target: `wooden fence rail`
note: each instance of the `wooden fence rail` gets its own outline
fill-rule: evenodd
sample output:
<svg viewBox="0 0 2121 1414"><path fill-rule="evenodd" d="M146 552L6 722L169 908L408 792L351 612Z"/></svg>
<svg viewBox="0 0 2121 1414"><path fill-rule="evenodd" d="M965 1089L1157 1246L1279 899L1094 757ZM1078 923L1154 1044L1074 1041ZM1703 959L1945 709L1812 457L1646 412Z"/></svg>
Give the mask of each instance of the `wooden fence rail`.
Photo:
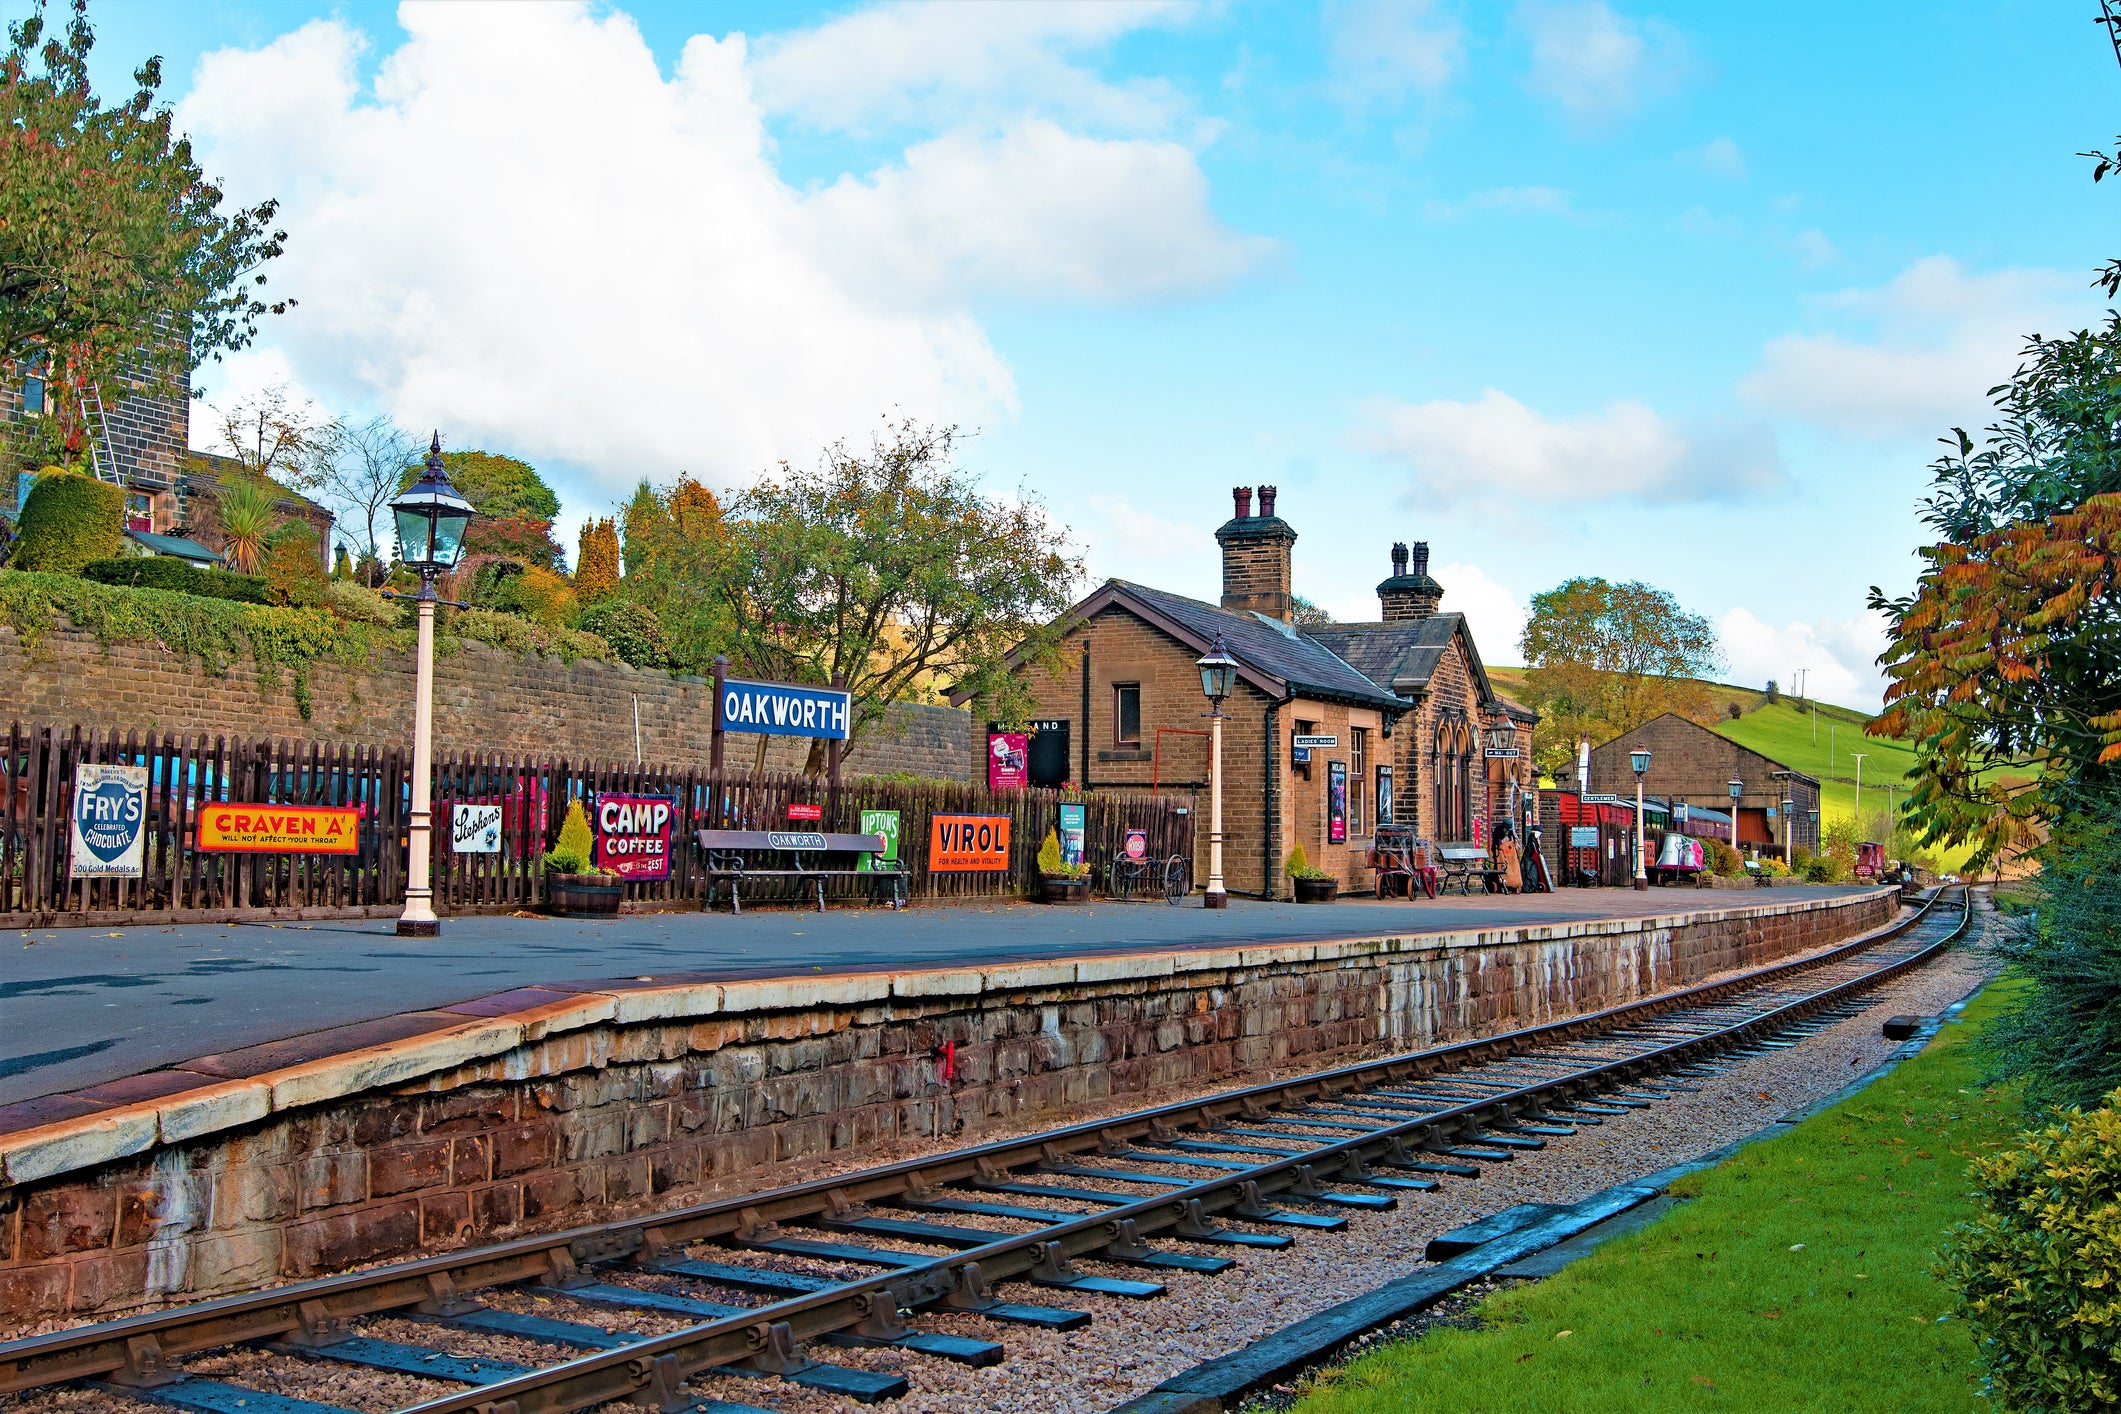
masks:
<svg viewBox="0 0 2121 1414"><path fill-rule="evenodd" d="M376 907L404 900L411 787L407 750L350 744L90 730L13 723L0 768L0 914ZM670 878L627 884L628 899L640 903L698 901L707 885L691 839L700 828L787 829L790 804L821 806L823 821L794 828L856 832L864 810L896 810L912 898L1021 896L1037 885L1036 853L1064 801L1086 805L1086 855L1099 863L1120 851L1128 829L1144 830L1151 857L1192 856L1193 831L1186 807L1172 798L1138 794L1067 795L1047 790L994 793L973 786L869 779L832 784L797 774L748 774L652 764L529 760L498 753L447 753L434 762L434 895L438 911L459 913L533 907L543 902L540 856L555 842L569 802L609 791L668 797L675 805ZM84 763L145 766L148 820L141 878L71 880L69 819L77 767ZM215 803L345 806L361 812L356 852L351 855L213 852L196 849L199 810ZM928 868L929 820L936 813L1004 815L1012 822L1007 871L932 874ZM501 806L501 845L496 853L458 853L451 848L450 816L457 803ZM859 891L859 881L843 881L841 896Z"/></svg>

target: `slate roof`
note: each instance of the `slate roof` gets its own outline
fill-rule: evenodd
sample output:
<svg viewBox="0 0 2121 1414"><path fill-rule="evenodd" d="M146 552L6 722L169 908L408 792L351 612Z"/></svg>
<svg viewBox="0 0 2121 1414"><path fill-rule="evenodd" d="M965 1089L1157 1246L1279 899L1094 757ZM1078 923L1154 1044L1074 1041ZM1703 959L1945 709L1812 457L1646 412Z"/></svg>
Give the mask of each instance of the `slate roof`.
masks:
<svg viewBox="0 0 2121 1414"><path fill-rule="evenodd" d="M1219 633L1231 654L1250 667L1285 682L1308 695L1397 710L1409 708L1412 702L1384 688L1314 635L1296 631L1249 613L1238 613L1185 597L1115 578L1106 587L1182 627L1205 644Z"/></svg>
<svg viewBox="0 0 2121 1414"><path fill-rule="evenodd" d="M1335 624L1308 630L1306 634L1377 682L1398 692L1423 691L1454 638L1464 625L1463 614L1440 612L1421 619L1371 623ZM1476 656L1472 660L1485 699L1494 697ZM1473 643L1469 633L1465 637L1470 652Z"/></svg>

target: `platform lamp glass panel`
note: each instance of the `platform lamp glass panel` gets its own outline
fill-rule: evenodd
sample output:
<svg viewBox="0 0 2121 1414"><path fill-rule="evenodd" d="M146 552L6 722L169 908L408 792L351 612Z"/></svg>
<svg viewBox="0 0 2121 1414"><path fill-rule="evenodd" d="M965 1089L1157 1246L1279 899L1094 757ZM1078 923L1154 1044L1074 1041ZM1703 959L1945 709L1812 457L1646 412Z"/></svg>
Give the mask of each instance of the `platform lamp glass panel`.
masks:
<svg viewBox="0 0 2121 1414"><path fill-rule="evenodd" d="M1198 660L1196 666L1200 673L1204 693L1211 702L1219 704L1230 697L1234 690L1239 665L1228 653L1218 633L1208 653Z"/></svg>
<svg viewBox="0 0 2121 1414"><path fill-rule="evenodd" d="M432 442L421 477L390 503L398 534L400 559L405 568L426 578L450 572L460 559L467 527L476 514L474 507L453 489L441 459L438 437Z"/></svg>
<svg viewBox="0 0 2121 1414"><path fill-rule="evenodd" d="M1638 749L1630 753L1631 765L1634 773L1639 777L1645 775L1650 766L1651 758L1651 752L1646 749Z"/></svg>

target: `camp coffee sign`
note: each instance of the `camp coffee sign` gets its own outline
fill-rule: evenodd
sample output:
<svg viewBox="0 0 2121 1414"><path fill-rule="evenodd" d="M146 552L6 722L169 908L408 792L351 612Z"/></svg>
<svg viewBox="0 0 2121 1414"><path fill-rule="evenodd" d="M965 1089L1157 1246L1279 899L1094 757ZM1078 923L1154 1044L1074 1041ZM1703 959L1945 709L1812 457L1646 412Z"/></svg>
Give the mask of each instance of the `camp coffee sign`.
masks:
<svg viewBox="0 0 2121 1414"><path fill-rule="evenodd" d="M71 824L70 878L135 878L142 877L148 774L146 766L82 764L77 769Z"/></svg>
<svg viewBox="0 0 2121 1414"><path fill-rule="evenodd" d="M595 864L598 869L616 874L628 881L655 881L669 878L675 801L669 797L602 792L597 796L594 814Z"/></svg>

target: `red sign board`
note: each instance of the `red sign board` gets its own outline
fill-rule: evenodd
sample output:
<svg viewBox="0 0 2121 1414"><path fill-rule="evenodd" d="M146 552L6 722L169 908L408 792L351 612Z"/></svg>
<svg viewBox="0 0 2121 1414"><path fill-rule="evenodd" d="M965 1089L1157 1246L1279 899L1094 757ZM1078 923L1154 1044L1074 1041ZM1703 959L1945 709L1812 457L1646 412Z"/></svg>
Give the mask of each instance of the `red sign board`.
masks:
<svg viewBox="0 0 2121 1414"><path fill-rule="evenodd" d="M990 791L1023 789L1028 783L1028 735L1022 732L1006 731L989 731L988 736L989 749L988 766L988 787Z"/></svg>
<svg viewBox="0 0 2121 1414"><path fill-rule="evenodd" d="M606 793L599 793L593 813L596 867L627 880L661 880L669 877L675 803L669 797Z"/></svg>
<svg viewBox="0 0 2121 1414"><path fill-rule="evenodd" d="M787 808L787 818L791 820L810 821L821 821L823 817L822 806L817 804L790 803Z"/></svg>
<svg viewBox="0 0 2121 1414"><path fill-rule="evenodd" d="M937 814L932 816L928 866L931 872L964 872L1005 870L1009 867L1010 816L960 815Z"/></svg>
<svg viewBox="0 0 2121 1414"><path fill-rule="evenodd" d="M1127 858L1137 860L1146 857L1147 851L1146 832L1138 829L1132 829L1125 832L1124 851Z"/></svg>
<svg viewBox="0 0 2121 1414"><path fill-rule="evenodd" d="M209 803L199 807L196 847L203 851L274 852L337 854L356 854L360 811L356 808Z"/></svg>

